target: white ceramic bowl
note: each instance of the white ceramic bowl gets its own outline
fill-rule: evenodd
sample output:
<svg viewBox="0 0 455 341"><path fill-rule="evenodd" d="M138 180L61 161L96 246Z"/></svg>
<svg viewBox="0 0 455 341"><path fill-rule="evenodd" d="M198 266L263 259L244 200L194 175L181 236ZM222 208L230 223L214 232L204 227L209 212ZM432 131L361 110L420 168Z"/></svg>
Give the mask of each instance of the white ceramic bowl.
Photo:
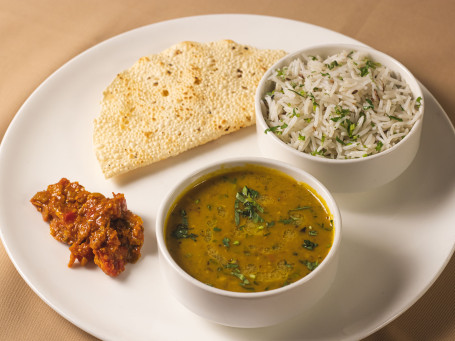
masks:
<svg viewBox="0 0 455 341"><path fill-rule="evenodd" d="M178 300L192 312L210 321L229 326L250 328L267 326L282 322L312 307L327 291L331 285L336 274L341 234L341 217L337 205L328 190L317 180L312 176L298 168L277 161L260 158L238 158L215 163L193 173L176 185L164 199L160 208L156 221L156 232L161 270L171 291ZM242 166L247 164L258 165L278 170L287 174L299 181L307 184L315 190L325 201L329 210L333 217L335 235L333 245L327 256L321 264L307 276L287 286L277 289L264 292L245 293L228 291L215 288L202 283L188 274L174 261L165 244L164 229L167 215L171 207L181 192L187 188L201 177L220 169Z"/></svg>
<svg viewBox="0 0 455 341"><path fill-rule="evenodd" d="M344 44L335 44L331 45L320 45L304 49L288 55L281 59L266 72L259 84L255 98L256 123L259 148L265 156L291 163L315 176L332 192L357 192L366 191L385 184L393 180L403 173L413 160L419 148L423 116L414 125L404 139L391 148L372 156L356 159L340 160L320 158L297 150L286 144L273 133L263 133L268 127L263 115L261 102L267 92L273 90L273 84L268 79L275 70L287 65L302 54L311 55L329 56L344 50L353 50L367 52L372 60L380 63L401 76L408 84L415 98L423 97L422 91L416 79L405 66L386 54L365 46ZM420 108L423 114L424 104Z"/></svg>

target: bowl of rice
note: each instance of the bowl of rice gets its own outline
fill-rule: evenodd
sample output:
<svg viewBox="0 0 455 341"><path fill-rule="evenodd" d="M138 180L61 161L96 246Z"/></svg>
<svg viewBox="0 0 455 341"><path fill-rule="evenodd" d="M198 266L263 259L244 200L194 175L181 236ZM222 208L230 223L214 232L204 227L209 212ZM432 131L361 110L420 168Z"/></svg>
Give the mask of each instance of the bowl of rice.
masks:
<svg viewBox="0 0 455 341"><path fill-rule="evenodd" d="M258 86L255 99L256 123L259 148L266 156L296 165L316 177L332 192L358 192L370 190L390 182L403 173L413 160L419 148L424 109L423 94L418 82L408 69L390 56L366 46L342 44L325 45L303 49L288 55L280 60L265 73Z"/></svg>

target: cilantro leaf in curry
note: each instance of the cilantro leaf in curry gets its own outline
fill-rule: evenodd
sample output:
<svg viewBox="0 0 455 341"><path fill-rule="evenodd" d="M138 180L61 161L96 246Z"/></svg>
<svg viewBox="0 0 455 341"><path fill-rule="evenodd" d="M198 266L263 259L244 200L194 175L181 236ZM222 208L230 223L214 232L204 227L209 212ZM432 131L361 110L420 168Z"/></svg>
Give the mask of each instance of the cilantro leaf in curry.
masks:
<svg viewBox="0 0 455 341"><path fill-rule="evenodd" d="M197 234L191 233L189 232L190 228L189 229L187 215L185 210L181 210L182 222L183 223L178 224L174 230L172 234L175 238L180 239L190 238L191 239L195 241L198 236Z"/></svg>
<svg viewBox="0 0 455 341"><path fill-rule="evenodd" d="M235 219L235 224L238 226L240 223L240 218L244 217L251 220L256 223L263 222L263 218L258 213L264 213L264 209L256 200L259 196L258 192L245 186L244 186L241 191L236 194L235 207L234 217Z"/></svg>

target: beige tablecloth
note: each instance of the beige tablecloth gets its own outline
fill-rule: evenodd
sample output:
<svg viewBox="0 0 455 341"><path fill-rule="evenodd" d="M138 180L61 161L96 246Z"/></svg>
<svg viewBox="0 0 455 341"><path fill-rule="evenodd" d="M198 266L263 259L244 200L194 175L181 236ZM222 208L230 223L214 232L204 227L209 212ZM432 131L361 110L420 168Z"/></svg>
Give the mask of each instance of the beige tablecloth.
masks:
<svg viewBox="0 0 455 341"><path fill-rule="evenodd" d="M347 35L391 55L406 65L437 99L450 117L451 121L455 123L455 69L454 65L455 49L455 2L450 0L415 1L375 0L318 1L314 0L240 0L218 1L201 0L131 1L107 0L64 0L16 1L0 0L0 138L2 138L10 122L22 104L37 86L63 64L83 51L106 39L131 29L165 20L194 15L222 13L240 13L269 15L298 20L324 27ZM93 340L94 338L58 315L34 294L17 272L0 244L0 340ZM454 256L442 274L424 296L406 312L388 325L367 338L371 340L455 340L455 259Z"/></svg>

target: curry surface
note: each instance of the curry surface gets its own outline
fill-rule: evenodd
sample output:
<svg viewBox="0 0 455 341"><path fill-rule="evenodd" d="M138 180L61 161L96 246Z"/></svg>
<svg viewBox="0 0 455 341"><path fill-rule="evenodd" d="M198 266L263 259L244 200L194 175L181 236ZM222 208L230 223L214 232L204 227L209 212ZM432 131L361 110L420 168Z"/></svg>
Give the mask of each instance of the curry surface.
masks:
<svg viewBox="0 0 455 341"><path fill-rule="evenodd" d="M332 245L334 233L330 214L315 192L306 185L298 182L286 174L259 166L250 165L214 173L206 177L178 198L168 216L165 231L167 247L174 260L189 274L205 284L229 291L252 292L271 290L290 284L307 275L319 265L327 255Z"/></svg>

